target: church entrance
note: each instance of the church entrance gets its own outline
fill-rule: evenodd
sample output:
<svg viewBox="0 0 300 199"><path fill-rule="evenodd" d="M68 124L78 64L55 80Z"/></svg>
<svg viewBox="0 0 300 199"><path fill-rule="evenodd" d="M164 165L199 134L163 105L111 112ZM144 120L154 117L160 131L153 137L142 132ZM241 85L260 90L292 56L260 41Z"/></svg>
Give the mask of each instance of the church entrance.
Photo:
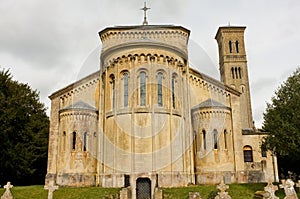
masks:
<svg viewBox="0 0 300 199"><path fill-rule="evenodd" d="M151 199L151 180L148 178L138 178L136 182L136 198L139 199Z"/></svg>

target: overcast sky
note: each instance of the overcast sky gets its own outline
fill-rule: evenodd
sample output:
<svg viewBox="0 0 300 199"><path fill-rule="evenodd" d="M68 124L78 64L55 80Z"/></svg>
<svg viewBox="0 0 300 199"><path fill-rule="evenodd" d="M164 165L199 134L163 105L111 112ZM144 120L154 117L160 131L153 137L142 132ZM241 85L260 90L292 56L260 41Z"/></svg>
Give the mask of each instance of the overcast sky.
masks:
<svg viewBox="0 0 300 199"><path fill-rule="evenodd" d="M28 0L24 1L16 0L0 0L0 69L9 69L15 79L21 82L27 83L33 88L40 92L41 101L50 109L50 101L47 97L55 91L77 80L81 77L99 69L99 53L101 46L98 32L108 26L123 25L141 25L143 20L143 13L140 9L143 5L144 0L90 0L86 1L80 0ZM148 18L149 24L171 24L184 26L191 31L190 42L190 62L202 72L206 73L219 80L218 67L218 53L217 42L213 39L219 27L229 24L247 26L245 37L251 92L253 115L257 127L261 126L263 113L275 90L300 64L300 0L206 0L147 0L147 5L152 8L148 12Z"/></svg>

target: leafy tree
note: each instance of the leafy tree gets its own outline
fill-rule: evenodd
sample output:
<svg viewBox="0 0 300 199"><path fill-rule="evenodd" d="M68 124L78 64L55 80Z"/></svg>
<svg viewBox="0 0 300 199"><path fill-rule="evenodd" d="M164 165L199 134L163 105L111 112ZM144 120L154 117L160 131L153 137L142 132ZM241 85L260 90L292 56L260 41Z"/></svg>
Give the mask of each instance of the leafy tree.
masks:
<svg viewBox="0 0 300 199"><path fill-rule="evenodd" d="M39 93L36 91L31 89L29 85L13 80L9 71L3 69L0 73L0 184L4 185L8 180L17 185L38 184L43 184L46 171L47 159L48 137L49 120L46 114L44 104L39 102Z"/></svg>
<svg viewBox="0 0 300 199"><path fill-rule="evenodd" d="M264 114L264 118L263 129L269 133L263 143L263 147L271 150L275 149L277 154L278 158L279 167L282 173L282 174L286 175L288 171L296 172L300 175L300 169L299 165L300 161L300 97L300 68L298 68L277 90L274 97L272 97L271 102L267 104L266 110Z"/></svg>

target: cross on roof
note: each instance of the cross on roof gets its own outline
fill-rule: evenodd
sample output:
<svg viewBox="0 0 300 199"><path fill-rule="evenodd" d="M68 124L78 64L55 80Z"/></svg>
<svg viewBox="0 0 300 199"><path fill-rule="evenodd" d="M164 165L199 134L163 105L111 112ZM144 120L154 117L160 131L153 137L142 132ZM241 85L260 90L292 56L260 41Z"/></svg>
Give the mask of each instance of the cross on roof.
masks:
<svg viewBox="0 0 300 199"><path fill-rule="evenodd" d="M144 18L143 25L148 25L147 16L147 12L146 14L147 10L151 9L149 8L147 8L146 3L145 1L144 3L144 7L140 9L144 11Z"/></svg>

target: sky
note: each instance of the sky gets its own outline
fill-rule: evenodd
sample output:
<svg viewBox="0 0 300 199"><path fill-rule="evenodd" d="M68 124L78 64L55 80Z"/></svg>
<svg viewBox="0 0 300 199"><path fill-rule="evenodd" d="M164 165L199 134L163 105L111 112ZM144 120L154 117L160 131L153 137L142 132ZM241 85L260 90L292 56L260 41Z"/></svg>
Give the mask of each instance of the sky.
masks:
<svg viewBox="0 0 300 199"><path fill-rule="evenodd" d="M89 0L85 1L79 0L28 0L24 1L14 0L0 0L0 70L9 69L14 79L30 85L32 89L37 90L40 94L40 99L48 108L48 115L50 108L49 95L75 81L99 69L99 55L102 44L97 33L107 27L119 25L141 25L143 21L143 12L139 9L143 7L144 0ZM247 56L253 114L253 118L257 127L261 128L263 121L263 113L266 107L266 103L271 101L275 91L300 64L300 0L294 0L202 0L146 0L147 6L151 8L148 12L148 21L150 25L170 24L183 26L191 31L189 52L190 63L199 70L219 80L218 61L218 52L217 43L214 38L219 26L246 26L245 41Z"/></svg>

